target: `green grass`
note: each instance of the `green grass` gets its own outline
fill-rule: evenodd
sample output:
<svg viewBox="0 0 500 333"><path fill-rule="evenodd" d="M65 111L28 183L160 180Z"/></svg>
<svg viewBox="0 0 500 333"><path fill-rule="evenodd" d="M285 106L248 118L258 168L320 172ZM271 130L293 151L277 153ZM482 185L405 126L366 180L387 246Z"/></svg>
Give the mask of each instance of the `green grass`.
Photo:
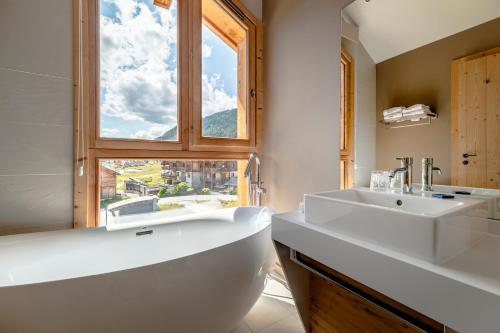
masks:
<svg viewBox="0 0 500 333"><path fill-rule="evenodd" d="M121 169L117 169L121 174L117 176L117 191L123 192L125 189L124 181L130 178L134 178L142 180L150 186L155 186L159 184L163 184L164 180L161 176L161 164L158 160L139 167L129 167ZM137 171L135 172L129 172L131 171Z"/></svg>
<svg viewBox="0 0 500 333"><path fill-rule="evenodd" d="M158 204L158 208L162 211L171 210L182 208L186 207L185 206L184 204L174 203L160 203L162 204Z"/></svg>
<svg viewBox="0 0 500 333"><path fill-rule="evenodd" d="M236 200L219 200L220 204L222 208L230 208L237 207L238 205L238 201Z"/></svg>

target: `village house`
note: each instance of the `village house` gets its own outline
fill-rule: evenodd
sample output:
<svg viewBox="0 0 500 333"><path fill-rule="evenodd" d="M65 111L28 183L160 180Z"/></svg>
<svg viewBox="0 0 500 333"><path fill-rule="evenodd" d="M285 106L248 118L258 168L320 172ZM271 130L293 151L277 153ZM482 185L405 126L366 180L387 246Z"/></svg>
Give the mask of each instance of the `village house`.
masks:
<svg viewBox="0 0 500 333"><path fill-rule="evenodd" d="M235 187L237 183L237 161L182 161L178 160L174 161L169 160L161 161L161 174L167 185L175 185L181 182L186 182L192 188L196 190L198 189L207 188L211 190L219 189L233 190L227 187Z"/></svg>
<svg viewBox="0 0 500 333"><path fill-rule="evenodd" d="M100 199L114 199L117 194L116 192L117 176L119 173L105 166L101 165L100 170Z"/></svg>

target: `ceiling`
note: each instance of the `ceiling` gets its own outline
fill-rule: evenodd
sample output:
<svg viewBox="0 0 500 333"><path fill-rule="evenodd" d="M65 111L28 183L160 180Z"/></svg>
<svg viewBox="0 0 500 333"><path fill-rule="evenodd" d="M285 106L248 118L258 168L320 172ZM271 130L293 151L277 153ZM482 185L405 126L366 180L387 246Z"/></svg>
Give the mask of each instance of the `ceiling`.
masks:
<svg viewBox="0 0 500 333"><path fill-rule="evenodd" d="M364 0L356 0L343 9L343 16L349 21L359 27L359 39L374 61L378 63L398 55L494 19L500 17L500 0L372 0L368 2Z"/></svg>

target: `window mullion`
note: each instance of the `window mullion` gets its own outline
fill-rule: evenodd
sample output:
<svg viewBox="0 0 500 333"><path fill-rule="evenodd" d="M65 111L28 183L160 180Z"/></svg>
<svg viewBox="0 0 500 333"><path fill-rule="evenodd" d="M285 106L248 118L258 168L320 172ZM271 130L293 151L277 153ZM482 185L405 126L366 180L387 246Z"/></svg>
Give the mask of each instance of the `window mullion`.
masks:
<svg viewBox="0 0 500 333"><path fill-rule="evenodd" d="M198 144L201 138L201 108L202 104L201 83L201 50L201 30L200 28L202 23L201 8L201 0L190 0L190 31L189 35L190 39L190 48L191 52L190 63L190 78L189 89L190 101L189 124L190 150L194 150L193 147Z"/></svg>

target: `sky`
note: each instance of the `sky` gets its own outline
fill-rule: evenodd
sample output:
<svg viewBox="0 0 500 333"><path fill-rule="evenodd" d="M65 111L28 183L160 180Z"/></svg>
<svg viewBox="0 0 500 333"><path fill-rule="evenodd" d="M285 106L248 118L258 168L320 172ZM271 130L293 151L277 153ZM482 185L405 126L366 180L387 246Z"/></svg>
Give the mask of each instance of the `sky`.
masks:
<svg viewBox="0 0 500 333"><path fill-rule="evenodd" d="M102 137L119 138L154 139L177 124L177 1L173 0L171 8L167 10L153 5L153 0L100 0L100 125ZM235 51L203 25L202 30L202 116L237 107L237 56Z"/></svg>

